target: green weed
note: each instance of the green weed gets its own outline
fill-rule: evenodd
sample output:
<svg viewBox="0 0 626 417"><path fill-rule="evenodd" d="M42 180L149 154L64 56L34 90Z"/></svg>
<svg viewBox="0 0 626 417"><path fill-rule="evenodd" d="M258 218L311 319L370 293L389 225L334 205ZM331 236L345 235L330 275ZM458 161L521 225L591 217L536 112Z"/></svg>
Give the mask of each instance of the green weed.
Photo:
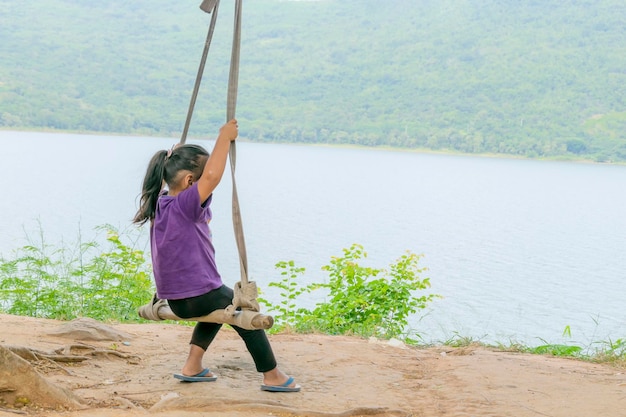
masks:
<svg viewBox="0 0 626 417"><path fill-rule="evenodd" d="M414 291L427 289L430 285L429 279L419 277L426 270L417 266L421 256L408 252L391 265L389 270L364 267L358 262L367 256L362 246L355 244L348 249L343 249L343 257L333 257L329 264L321 269L329 273L329 281L325 283L315 283L300 287L296 279L305 269L296 267L293 261L277 263L277 268L283 270L280 274L284 277L281 282L269 284L284 290L280 293L282 300L275 304L263 299L269 310L278 313L275 317L279 329L289 327L301 332L319 332L329 334L352 334L385 338L390 338L402 335L407 327L409 316L424 307L438 295L431 294L417 297ZM296 308L298 296L320 289L326 290L327 296L325 301L317 304L314 309Z"/></svg>
<svg viewBox="0 0 626 417"><path fill-rule="evenodd" d="M100 253L96 253L101 249L95 241L83 242L80 236L76 244L68 246L54 247L46 243L41 229L36 241L27 235L28 244L14 252L13 259L0 258L0 310L10 314L68 320L78 317L89 317L100 320L112 319L123 321L138 321L137 308L151 298L153 291L149 265L146 261L143 251L122 242L119 232L113 226L107 225L96 229L105 232L108 246Z"/></svg>
<svg viewBox="0 0 626 417"><path fill-rule="evenodd" d="M265 304L270 312L273 312L275 321L274 331L289 329L297 325L309 311L297 307L296 301L299 296L304 293L310 292L313 286L302 287L298 284L297 280L300 275L304 274L305 268L296 266L294 261L280 261L275 266L280 272L283 280L276 282L270 282L267 286L278 288L281 299L276 303L272 303L265 298L259 297L259 301Z"/></svg>

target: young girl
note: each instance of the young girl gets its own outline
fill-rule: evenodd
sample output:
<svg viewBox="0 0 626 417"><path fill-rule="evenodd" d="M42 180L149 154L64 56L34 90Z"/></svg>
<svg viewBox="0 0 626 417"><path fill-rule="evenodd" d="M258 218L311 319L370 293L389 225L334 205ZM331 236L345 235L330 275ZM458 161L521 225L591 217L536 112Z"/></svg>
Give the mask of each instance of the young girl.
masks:
<svg viewBox="0 0 626 417"><path fill-rule="evenodd" d="M223 176L231 142L238 136L238 123L233 119L221 128L211 155L201 146L189 144L181 145L168 151L158 151L151 159L143 182L140 207L134 219L134 223L143 224L150 221L150 238L153 269L158 299L167 299L171 310L180 318L190 318L204 316L217 309L223 309L232 303L233 290L223 284L215 262L215 253L208 224L212 215L210 207L213 192ZM257 371L264 374L261 390L281 392L295 392L301 390L293 379L278 369L274 355L264 330L247 330L232 326L243 340L255 363ZM197 322L191 338L189 354L180 374L174 374L177 378L188 382L213 381L217 379L202 363L204 354L222 326L217 323ZM165 182L168 191L162 190Z"/></svg>

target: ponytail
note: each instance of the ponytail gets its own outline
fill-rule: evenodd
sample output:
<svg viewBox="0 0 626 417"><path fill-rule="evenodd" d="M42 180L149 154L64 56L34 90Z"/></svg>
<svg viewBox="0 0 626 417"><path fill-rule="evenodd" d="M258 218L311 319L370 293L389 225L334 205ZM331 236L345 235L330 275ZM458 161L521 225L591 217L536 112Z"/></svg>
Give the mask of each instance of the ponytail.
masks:
<svg viewBox="0 0 626 417"><path fill-rule="evenodd" d="M168 151L162 150L156 153L152 158L149 163L143 182L139 209L134 217L133 222L141 225L145 224L148 220L153 220L155 215L157 202L160 193L163 187L164 177L165 163L168 155Z"/></svg>
<svg viewBox="0 0 626 417"><path fill-rule="evenodd" d="M202 146L193 144L186 144L174 148L168 151L164 150L158 151L152 158L149 163L146 174L144 178L140 200L140 207L135 216L132 222L142 225L154 219L156 212L157 202L164 183L166 183L171 186L182 171L187 171L193 174L195 180L199 179L202 173L209 154Z"/></svg>

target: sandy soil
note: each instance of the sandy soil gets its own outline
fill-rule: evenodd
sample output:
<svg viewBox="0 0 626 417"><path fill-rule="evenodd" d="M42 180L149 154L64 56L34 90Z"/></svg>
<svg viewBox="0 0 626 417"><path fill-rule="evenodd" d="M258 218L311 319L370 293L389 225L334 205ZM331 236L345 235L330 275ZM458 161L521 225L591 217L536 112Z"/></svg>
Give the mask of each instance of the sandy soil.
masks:
<svg viewBox="0 0 626 417"><path fill-rule="evenodd" d="M220 416L246 417L259 416L483 416L626 417L626 370L561 358L497 351L481 347L451 348L447 347L415 348L358 338L283 334L269 336L281 367L303 386L301 393L269 393L260 390L261 380L242 342L231 329L224 327L206 357L206 363L219 377L217 382L182 383L171 376L179 371L187 352L191 328L174 324L117 324L105 326L117 340L89 340L79 333L59 334L69 323L0 314L0 346L26 347L33 351L65 353L65 357L76 356L85 360L73 363L44 360L17 360L35 370L33 374L76 399L76 404L71 409L58 405L46 405L47 394L35 390L38 384L21 380L26 370L3 371L0 363L0 416L35 415L50 417L124 417L147 416L207 417Z"/></svg>

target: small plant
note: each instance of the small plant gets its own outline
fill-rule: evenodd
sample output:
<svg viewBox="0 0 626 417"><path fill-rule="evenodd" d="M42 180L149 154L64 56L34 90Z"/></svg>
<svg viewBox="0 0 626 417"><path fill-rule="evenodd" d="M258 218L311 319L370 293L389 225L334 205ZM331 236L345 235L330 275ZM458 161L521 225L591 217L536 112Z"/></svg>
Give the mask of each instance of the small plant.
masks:
<svg viewBox="0 0 626 417"><path fill-rule="evenodd" d="M269 312L274 312L275 323L273 329L274 332L287 328L292 328L296 325L306 312L306 310L297 307L296 300L302 293L310 291L310 288L300 286L297 281L298 276L304 274L306 268L297 267L294 261L282 261L275 264L276 269L281 270L280 275L283 277L281 281L268 283L268 286L278 288L280 291L281 302L274 304L263 298L259 298L259 301L267 305Z"/></svg>
<svg viewBox="0 0 626 417"><path fill-rule="evenodd" d="M614 341L610 339L606 341L598 342L600 347L596 349L596 352L592 359L594 362L610 363L621 367L626 368L626 339L619 338Z"/></svg>
<svg viewBox="0 0 626 417"><path fill-rule="evenodd" d="M578 346L558 344L545 344L533 348L529 348L528 351L529 353L538 354L547 354L555 356L568 356L577 357L581 354L582 348Z"/></svg>
<svg viewBox="0 0 626 417"><path fill-rule="evenodd" d="M465 336L460 335L459 333L455 332L453 336L446 340L443 345L457 348L464 347L481 344L481 342L471 337Z"/></svg>
<svg viewBox="0 0 626 417"><path fill-rule="evenodd" d="M574 357L579 357L579 358L584 356L582 348L578 346L574 345L556 344L548 344L545 340L541 339L545 344L539 346L525 349L527 352L535 354L547 354L555 356ZM568 325L566 325L563 331L562 336L571 338L571 327Z"/></svg>
<svg viewBox="0 0 626 417"><path fill-rule="evenodd" d="M111 244L112 250L100 254L94 258L85 266L84 271L87 275L87 287L88 291L84 293L83 311L86 316L100 320L112 317L125 321L137 318L136 309L151 298L154 292L149 269L143 251L134 248L123 243L117 230L111 227L106 227L107 241Z"/></svg>
<svg viewBox="0 0 626 417"><path fill-rule="evenodd" d="M565 337L566 336L570 338L571 338L571 329L569 325L566 325L565 327L562 335Z"/></svg>
<svg viewBox="0 0 626 417"><path fill-rule="evenodd" d="M356 244L345 250L342 257L333 257L329 265L323 266L323 270L329 272L329 283L316 283L305 286L297 286L296 277L305 270L294 266L293 262L280 263L276 266L283 269L284 281L270 285L284 289L280 296L284 299L277 305L269 304L269 310L281 313L278 317L285 320L298 331L306 332L315 331L330 334L352 334L390 338L402 335L408 324L408 316L423 308L437 295L414 296L414 291L427 289L431 285L428 278L421 279L419 275L426 270L417 266L420 256L410 253L404 255L391 265L389 271L362 266L357 262L367 256L362 246ZM313 310L296 309L296 298L300 295L319 289L326 289L328 293L326 301L318 304Z"/></svg>

